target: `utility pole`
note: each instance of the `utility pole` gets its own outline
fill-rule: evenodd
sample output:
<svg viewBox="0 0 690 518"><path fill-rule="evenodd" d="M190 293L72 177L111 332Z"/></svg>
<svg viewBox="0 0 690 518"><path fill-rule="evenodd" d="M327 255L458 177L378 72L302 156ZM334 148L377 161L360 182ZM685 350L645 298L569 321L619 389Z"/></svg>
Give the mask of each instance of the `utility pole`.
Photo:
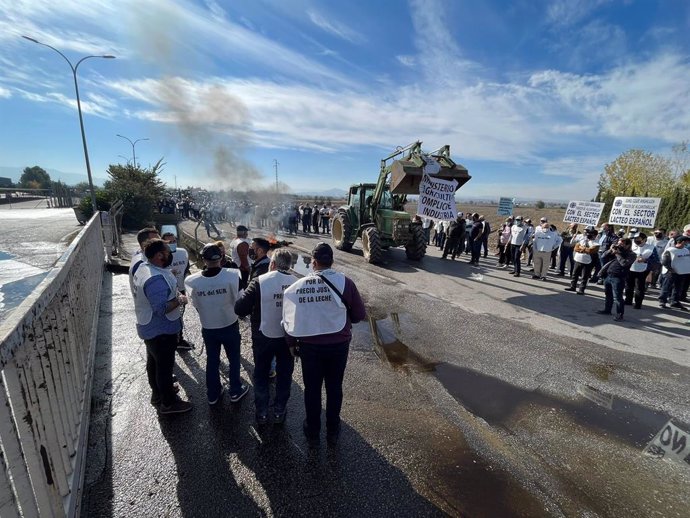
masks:
<svg viewBox="0 0 690 518"><path fill-rule="evenodd" d="M276 193L280 192L279 191L278 182L278 169L279 161L278 163L277 159L273 159L273 163L275 172L275 181Z"/></svg>

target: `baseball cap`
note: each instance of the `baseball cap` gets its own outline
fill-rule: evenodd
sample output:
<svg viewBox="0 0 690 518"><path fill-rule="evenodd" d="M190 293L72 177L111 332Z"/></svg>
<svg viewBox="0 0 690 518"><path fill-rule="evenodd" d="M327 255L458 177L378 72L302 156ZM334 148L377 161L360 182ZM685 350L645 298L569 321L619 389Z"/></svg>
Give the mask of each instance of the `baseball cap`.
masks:
<svg viewBox="0 0 690 518"><path fill-rule="evenodd" d="M222 254L220 249L217 245L210 243L212 244L206 244L203 248L201 254L202 258L206 260L212 261L216 261L222 259Z"/></svg>
<svg viewBox="0 0 690 518"><path fill-rule="evenodd" d="M523 219L523 217L522 216L518 216L514 219L517 221L522 221Z"/></svg>
<svg viewBox="0 0 690 518"><path fill-rule="evenodd" d="M540 222L544 223L548 222L548 221L546 217L542 217L540 220Z"/></svg>
<svg viewBox="0 0 690 518"><path fill-rule="evenodd" d="M332 248L328 244L324 242L320 242L313 248L311 256L319 262L328 262L332 261L333 257L333 252Z"/></svg>
<svg viewBox="0 0 690 518"><path fill-rule="evenodd" d="M243 225L240 225L236 227L236 232L248 232L248 228L247 227Z"/></svg>

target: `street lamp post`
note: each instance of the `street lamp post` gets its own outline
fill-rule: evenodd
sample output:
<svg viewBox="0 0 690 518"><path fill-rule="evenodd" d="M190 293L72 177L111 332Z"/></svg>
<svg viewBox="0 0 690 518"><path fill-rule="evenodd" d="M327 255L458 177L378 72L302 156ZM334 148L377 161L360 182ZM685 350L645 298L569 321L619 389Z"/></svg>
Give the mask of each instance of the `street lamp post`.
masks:
<svg viewBox="0 0 690 518"><path fill-rule="evenodd" d="M80 126L86 166L89 185L92 205L94 213L98 212L96 201L95 190L94 190L86 139L79 93L77 77L77 71L80 64L87 59L94 58L114 59L116 56L108 55L91 55L81 58L75 65L61 52L57 49L49 45L27 36L21 36L25 39L40 45L50 48L62 56L69 65L72 71L73 75Z"/></svg>
<svg viewBox="0 0 690 518"><path fill-rule="evenodd" d="M120 134L116 134L116 136L125 139L131 144L132 148L132 153L133 167L137 168L136 167L135 146L139 141L141 141L149 140L149 138L141 138L134 141L133 141L127 137Z"/></svg>

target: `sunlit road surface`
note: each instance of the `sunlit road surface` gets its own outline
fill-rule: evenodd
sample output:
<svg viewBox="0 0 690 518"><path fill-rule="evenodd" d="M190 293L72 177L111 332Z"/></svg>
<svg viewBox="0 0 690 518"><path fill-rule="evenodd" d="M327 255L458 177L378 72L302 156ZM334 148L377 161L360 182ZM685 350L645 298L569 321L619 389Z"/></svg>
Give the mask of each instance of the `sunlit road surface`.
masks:
<svg viewBox="0 0 690 518"><path fill-rule="evenodd" d="M687 397L690 375L685 314L657 310L652 291L642 310L626 309L626 322L618 324L593 312L602 307L602 287L592 287L584 298L563 291L565 281L533 282L527 274L518 280L495 268L495 258L482 259L481 268L470 268L465 259L442 261L434 248L421 263L408 262L402 249L388 251L384 266L366 265L357 246L352 253L336 252L336 267L354 279L367 303L370 321L356 325L345 382L344 433L338 449L310 448L300 432L303 417L300 367L296 368L287 425L262 429L254 425L252 391L238 408L225 401L219 412L205 404L204 356L199 349L179 356L177 375L185 394L196 404L193 413L160 421L148 401L143 344L135 337L132 304L125 276L108 276L101 314L98 367L84 513L90 516L151 515L192 516L315 515L356 516L430 515L481 516L688 516L690 465L644 455L643 449L668 420L687 430L690 416ZM307 273L307 253L323 236L279 237L293 241L296 272ZM253 366L247 326L243 323L243 376L249 383ZM189 310L185 317L188 337L201 344L198 318Z"/></svg>
<svg viewBox="0 0 690 518"><path fill-rule="evenodd" d="M0 321L6 318L10 313L40 282L66 249L71 239L81 229L72 209L47 209L44 202L32 201L12 204L12 208L7 205L0 205Z"/></svg>

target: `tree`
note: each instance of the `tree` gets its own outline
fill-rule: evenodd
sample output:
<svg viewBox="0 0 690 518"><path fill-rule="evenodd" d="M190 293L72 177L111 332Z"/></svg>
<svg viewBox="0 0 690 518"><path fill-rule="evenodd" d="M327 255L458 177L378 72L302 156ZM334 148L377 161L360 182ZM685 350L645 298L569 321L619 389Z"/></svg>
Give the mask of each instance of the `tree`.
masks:
<svg viewBox="0 0 690 518"><path fill-rule="evenodd" d="M51 189L51 180L49 174L42 168L38 166L24 168L23 173L20 178L20 186L25 188L42 189Z"/></svg>
<svg viewBox="0 0 690 518"><path fill-rule="evenodd" d="M535 203L535 207L538 209L542 209L545 208L546 205L544 201L540 200L539 200Z"/></svg>
<svg viewBox="0 0 690 518"><path fill-rule="evenodd" d="M163 164L162 157L155 165L149 168L144 168L140 166L111 164L107 171L110 179L105 182L103 190L108 199L112 201L121 200L123 204L123 227L132 229L139 228L150 223L153 217L154 208L157 202L164 194L165 186L158 176L162 170Z"/></svg>
<svg viewBox="0 0 690 518"><path fill-rule="evenodd" d="M606 165L604 170L599 179L598 187L602 198L608 195L619 196L631 196L633 192L655 196L663 196L671 192L674 185L674 178L670 159L638 149L632 149L622 154L611 163Z"/></svg>

